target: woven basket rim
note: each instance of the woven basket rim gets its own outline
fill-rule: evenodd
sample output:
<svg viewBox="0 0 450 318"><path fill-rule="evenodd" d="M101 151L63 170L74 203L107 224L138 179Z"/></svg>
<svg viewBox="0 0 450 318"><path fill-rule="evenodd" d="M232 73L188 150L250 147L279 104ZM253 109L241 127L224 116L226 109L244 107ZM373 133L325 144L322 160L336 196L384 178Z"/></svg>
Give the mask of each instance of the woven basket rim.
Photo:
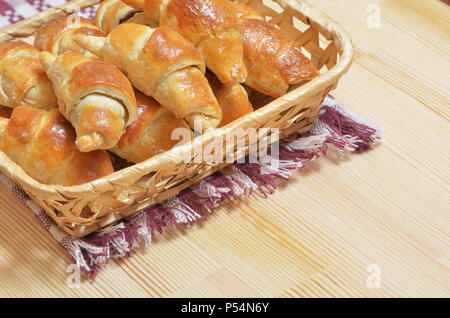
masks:
<svg viewBox="0 0 450 318"><path fill-rule="evenodd" d="M315 23L321 27L323 31L337 43L341 44L340 50L341 54L335 66L320 75L316 78L278 98L249 114L238 119L224 127L217 128L198 137L188 144L182 145L152 157L144 161L122 169L102 178L80 185L68 186L44 184L36 180L26 173L23 169L0 150L0 169L9 177L23 186L30 187L35 191L46 196L65 197L94 194L100 192L104 193L109 184L122 184L127 183L131 184L145 175L156 170L158 166L171 163L178 153L189 151L198 143L202 143L206 140L211 140L216 136L222 136L228 132L241 126L241 124L257 121L271 113L278 113L297 103L299 98L318 90L318 87L324 87L334 84L349 68L353 58L353 44L347 32L335 21L323 12L304 1L290 0L286 4L296 3L295 8L307 17L310 21ZM37 14L42 17L49 13L61 12L68 13L67 8L75 7L80 3L90 3L86 7L97 4L101 0L73 0L60 6L48 9ZM23 25L26 20L17 23L0 30L0 41L4 41L2 34L10 35L19 24Z"/></svg>

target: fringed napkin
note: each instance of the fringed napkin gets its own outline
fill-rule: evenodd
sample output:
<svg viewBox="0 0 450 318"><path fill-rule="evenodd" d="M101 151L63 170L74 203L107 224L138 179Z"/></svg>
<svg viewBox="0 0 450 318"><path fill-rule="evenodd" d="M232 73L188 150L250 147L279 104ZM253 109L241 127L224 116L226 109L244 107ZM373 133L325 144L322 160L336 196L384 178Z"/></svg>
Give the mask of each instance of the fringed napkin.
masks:
<svg viewBox="0 0 450 318"><path fill-rule="evenodd" d="M120 221L98 232L81 239L69 235L59 229L52 219L17 185L0 172L0 181L6 185L20 201L26 204L55 239L59 243L68 251L82 271L93 277L97 275L100 266L107 263L109 259L129 256L131 251L140 246L148 246L156 232L162 233L165 226L181 223L191 225L197 220L205 217L205 213L212 212L213 208L229 199L236 200L255 191L265 197L275 191L278 178L288 179L294 170L326 154L328 148L333 145L340 153L351 152L362 152L373 146L380 138L380 131L375 125L369 124L356 115L346 110L333 98L329 95L322 105L319 118L308 133L299 136L293 141L280 144L278 157L263 161L263 166L259 163L235 163L230 174L216 173L202 180L196 190L188 189L159 205L145 209L137 216L130 220ZM261 173L262 168L266 169Z"/></svg>

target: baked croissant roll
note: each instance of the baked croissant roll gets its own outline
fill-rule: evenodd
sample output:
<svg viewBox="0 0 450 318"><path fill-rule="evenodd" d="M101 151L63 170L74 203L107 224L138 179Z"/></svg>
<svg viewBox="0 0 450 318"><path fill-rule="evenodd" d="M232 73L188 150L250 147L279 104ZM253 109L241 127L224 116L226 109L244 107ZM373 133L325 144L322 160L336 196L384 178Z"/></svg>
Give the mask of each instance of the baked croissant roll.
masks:
<svg viewBox="0 0 450 318"><path fill-rule="evenodd" d="M210 127L217 127L222 118L222 112L204 74L205 67L202 55L193 45L176 32L166 27L160 27L155 29L142 25L127 23L117 26L106 38L90 36L78 36L74 38L79 44L109 63L113 64L126 73L132 84L143 93L154 98L178 118L183 118L193 127L196 120L202 123L202 131Z"/></svg>
<svg viewBox="0 0 450 318"><path fill-rule="evenodd" d="M193 135L189 127L183 119L177 118L153 99L136 90L135 91L137 106L137 116L135 121L129 126L117 145L113 148L109 150L122 158L130 162L137 163L145 160L157 154L170 149L178 143L178 140L171 140L172 133L175 129L180 128L186 129L186 131Z"/></svg>
<svg viewBox="0 0 450 318"><path fill-rule="evenodd" d="M41 52L40 59L49 77L53 83L58 100L59 109L62 113L73 125L77 133L76 145L80 151L86 152L98 149L108 149L114 147L125 132L126 127L130 125L136 118L136 102L132 86L124 74L117 67L102 61L89 59L78 53L67 52L57 56L47 52Z"/></svg>
<svg viewBox="0 0 450 318"><path fill-rule="evenodd" d="M26 172L38 181L47 184L55 184L68 186L82 184L110 174L114 171L110 158L106 151L100 150L87 153L80 152L75 145L75 132L72 126L62 115L56 107L48 111L20 106L14 109L10 119L0 118L0 149L15 162Z"/></svg>
<svg viewBox="0 0 450 318"><path fill-rule="evenodd" d="M263 17L251 8L243 4L232 2L238 18L240 22L244 48L244 59L248 74L245 84L263 93L273 97L278 97L286 93L290 84L299 84L304 81L313 79L319 74L311 62L306 56L302 54L300 44L292 40L286 32L263 20Z"/></svg>
<svg viewBox="0 0 450 318"><path fill-rule="evenodd" d="M178 32L192 43L201 51L205 58L206 65L219 79L222 83L229 84L245 81L247 74L246 68L243 61L243 52L242 39L239 28L238 21L232 6L228 0L125 0L123 1L138 10L143 10L148 17L162 26L167 26Z"/></svg>
<svg viewBox="0 0 450 318"><path fill-rule="evenodd" d="M51 82L47 76L39 60L39 50L33 46L24 42L19 41L17 42L6 42L0 43L0 105L7 106L13 108L19 106L26 106L47 109L56 106L56 97Z"/></svg>
<svg viewBox="0 0 450 318"><path fill-rule="evenodd" d="M102 28L104 32L108 34L117 26L122 23L132 23L148 25L153 27L157 26L155 22L146 17L144 12L135 10L133 7L129 6L120 0L104 0L100 5L97 10L96 14L95 19L96 24Z"/></svg>
<svg viewBox="0 0 450 318"><path fill-rule="evenodd" d="M70 15L54 19L41 26L36 33L34 45L41 51L47 51L56 55L71 51L79 53L91 59L97 58L89 52L80 47L78 44L73 41L73 36L76 34L80 34L101 36L105 36L105 33L93 21L77 16Z"/></svg>
<svg viewBox="0 0 450 318"><path fill-rule="evenodd" d="M225 85L220 82L215 75L207 71L206 73L211 87L213 91L222 110L223 114L222 120L218 127L222 127L235 120L253 111L253 107L248 98L247 92L243 86L238 83L230 85Z"/></svg>

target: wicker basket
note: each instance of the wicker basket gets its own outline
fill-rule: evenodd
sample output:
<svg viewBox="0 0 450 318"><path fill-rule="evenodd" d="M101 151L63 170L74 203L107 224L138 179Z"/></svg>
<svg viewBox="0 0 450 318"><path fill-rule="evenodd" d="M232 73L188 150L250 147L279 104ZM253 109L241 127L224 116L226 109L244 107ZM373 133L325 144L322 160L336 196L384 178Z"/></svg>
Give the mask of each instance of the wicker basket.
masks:
<svg viewBox="0 0 450 318"><path fill-rule="evenodd" d="M216 171L225 167L225 163L211 164L193 159L194 149L201 146L205 149L214 139L238 128L258 128L262 131L278 127L280 134L274 138L282 138L296 132L307 132L318 116L319 107L329 92L336 87L338 80L348 69L352 61L353 47L350 39L347 34L335 21L303 1L241 0L262 14L272 23L276 24L297 40L311 57L312 63L320 70L321 75L315 79L298 87L292 87L288 93L278 99L272 100L266 105L224 127L197 137L193 141L153 157L143 162L118 171L108 176L83 185L66 187L57 185L46 185L38 182L27 174L0 150L0 169L26 191L32 199L40 205L67 233L80 237L106 226L117 220L134 216L142 209L164 201ZM35 32L43 23L56 17L72 13L82 8L97 4L100 0L74 0L56 8L52 8L0 31L0 41L19 39L31 43ZM228 151L236 152L238 158L248 151L248 139L244 138L245 148L235 149L233 145L228 145ZM171 159L192 153L191 161L178 163ZM215 147L209 147L213 153Z"/></svg>

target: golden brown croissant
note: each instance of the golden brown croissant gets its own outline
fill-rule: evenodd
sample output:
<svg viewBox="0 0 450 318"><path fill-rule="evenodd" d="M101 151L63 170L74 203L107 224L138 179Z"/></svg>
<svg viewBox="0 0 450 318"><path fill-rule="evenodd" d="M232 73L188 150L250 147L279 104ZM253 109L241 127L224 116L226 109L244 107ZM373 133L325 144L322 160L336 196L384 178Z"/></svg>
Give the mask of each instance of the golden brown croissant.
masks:
<svg viewBox="0 0 450 318"><path fill-rule="evenodd" d="M243 51L242 40L237 19L232 6L228 0L125 0L123 1L138 10L143 10L148 17L162 26L167 26L178 32L191 42L201 51L205 58L206 65L219 79L222 83L229 84L246 81L247 72L243 60Z"/></svg>
<svg viewBox="0 0 450 318"><path fill-rule="evenodd" d="M122 23L132 23L148 25L153 27L157 26L155 22L146 17L145 13L141 11L136 11L133 7L129 6L120 0L104 0L100 5L97 10L95 18L95 22L102 28L104 32L109 33L117 26Z"/></svg>
<svg viewBox="0 0 450 318"><path fill-rule="evenodd" d="M77 16L70 15L68 16L60 17L52 20L41 26L36 33L35 41L34 43L37 48L42 51L46 51L58 55L68 51L71 51L79 53L91 59L96 57L87 51L83 49L73 41L73 36L76 34L80 34L100 36L105 36L105 33L93 21Z"/></svg>
<svg viewBox="0 0 450 318"><path fill-rule="evenodd" d="M113 64L126 73L132 84L146 95L154 97L158 102L179 118L183 118L193 127L196 120L201 121L203 130L212 127L216 127L222 119L222 112L204 74L205 67L202 55L193 45L176 32L166 27L160 27L155 29L142 25L128 23L117 26L106 38L90 36L78 36L74 38L79 44L109 63Z"/></svg>
<svg viewBox="0 0 450 318"><path fill-rule="evenodd" d="M319 74L307 57L302 54L300 45L291 39L287 33L264 20L263 17L251 8L243 4L232 2L241 25L241 31L243 39L244 51L244 59L248 74L245 84L263 93L273 97L278 97L286 93L290 84L298 84L306 80L310 80Z"/></svg>
<svg viewBox="0 0 450 318"><path fill-rule="evenodd" d="M85 183L107 175L113 172L113 167L109 156L106 151L101 150L85 153L79 152L75 145L75 131L68 121L64 118L57 108L46 111L39 109L19 106L15 108L9 120L0 118L0 149L27 172L31 176L42 183L51 184L57 184L70 186Z"/></svg>
<svg viewBox="0 0 450 318"><path fill-rule="evenodd" d="M118 145L109 150L130 162L138 163L145 160L157 154L170 149L179 141L171 140L172 132L178 128L183 128L192 135L193 135L189 127L184 120L174 117L168 110L164 108L152 98L145 95L135 89L137 104L137 119L127 128L126 132L119 141Z"/></svg>
<svg viewBox="0 0 450 318"><path fill-rule="evenodd" d="M13 108L19 106L27 106L47 109L56 106L56 97L51 82L47 76L39 60L39 50L31 45L24 42L19 41L17 42L6 42L0 43L0 105L7 106Z"/></svg>
<svg viewBox="0 0 450 318"><path fill-rule="evenodd" d="M117 67L102 61L89 59L78 53L67 52L57 56L47 52L41 52L40 59L49 77L52 81L57 95L59 108L62 113L73 125L77 134L76 144L79 150L85 152L97 149L109 149L116 145L120 138L125 132L126 127L130 125L136 118L136 102L132 86L124 74Z"/></svg>
<svg viewBox="0 0 450 318"><path fill-rule="evenodd" d="M223 117L221 122L218 128L224 126L238 118L239 118L253 111L253 107L248 98L248 95L244 87L238 83L230 85L225 85L220 82L215 75L207 71L207 77L215 95L221 108L223 113Z"/></svg>

